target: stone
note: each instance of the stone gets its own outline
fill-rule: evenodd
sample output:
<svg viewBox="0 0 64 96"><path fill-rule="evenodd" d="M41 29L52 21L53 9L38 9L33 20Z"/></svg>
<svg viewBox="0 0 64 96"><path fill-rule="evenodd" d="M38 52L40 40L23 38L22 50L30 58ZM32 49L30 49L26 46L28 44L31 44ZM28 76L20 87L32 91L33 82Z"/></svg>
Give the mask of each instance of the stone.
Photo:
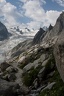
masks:
<svg viewBox="0 0 64 96"><path fill-rule="evenodd" d="M48 84L45 88L41 90L41 92L47 89L52 89L53 85L55 85L56 82L51 82L53 83Z"/></svg>
<svg viewBox="0 0 64 96"><path fill-rule="evenodd" d="M18 69L13 67L14 66L10 66L5 70L9 73L17 73Z"/></svg>
<svg viewBox="0 0 64 96"><path fill-rule="evenodd" d="M41 82L45 69L45 67L44 67L39 71L38 76L38 77Z"/></svg>
<svg viewBox="0 0 64 96"><path fill-rule="evenodd" d="M10 65L6 62L4 62L0 64L1 71L5 71L7 67L8 68Z"/></svg>
<svg viewBox="0 0 64 96"><path fill-rule="evenodd" d="M13 81L16 80L16 77L14 73L10 73L8 76L9 81Z"/></svg>
<svg viewBox="0 0 64 96"><path fill-rule="evenodd" d="M20 86L17 84L12 82L8 82L2 79L0 79L0 96L17 96L18 95L17 90L20 88L15 86Z"/></svg>

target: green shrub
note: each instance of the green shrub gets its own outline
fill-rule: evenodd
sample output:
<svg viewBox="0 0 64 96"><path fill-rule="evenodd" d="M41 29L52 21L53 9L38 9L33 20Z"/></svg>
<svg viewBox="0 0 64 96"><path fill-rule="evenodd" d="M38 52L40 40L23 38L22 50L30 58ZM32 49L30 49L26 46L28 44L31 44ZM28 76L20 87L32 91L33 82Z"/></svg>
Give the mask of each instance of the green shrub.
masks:
<svg viewBox="0 0 64 96"><path fill-rule="evenodd" d="M26 72L23 77L23 83L27 86L31 86L33 82L37 77L38 73L42 67L40 66L38 66L38 67L34 69L33 67L29 72Z"/></svg>
<svg viewBox="0 0 64 96"><path fill-rule="evenodd" d="M45 75L48 74L54 70L55 70L56 66L55 67L56 62L55 64L55 59L53 53L52 55L51 53L50 58L46 64L45 67Z"/></svg>

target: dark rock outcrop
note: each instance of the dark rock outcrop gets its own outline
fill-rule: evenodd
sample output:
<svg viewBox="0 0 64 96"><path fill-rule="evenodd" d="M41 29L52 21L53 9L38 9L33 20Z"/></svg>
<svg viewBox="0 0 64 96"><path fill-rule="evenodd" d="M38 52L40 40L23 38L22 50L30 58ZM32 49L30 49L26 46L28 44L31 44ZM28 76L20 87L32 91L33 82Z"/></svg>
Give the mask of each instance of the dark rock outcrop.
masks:
<svg viewBox="0 0 64 96"><path fill-rule="evenodd" d="M36 34L33 40L33 44L37 44L41 42L41 39L45 36L45 32L41 27L38 32Z"/></svg>
<svg viewBox="0 0 64 96"><path fill-rule="evenodd" d="M53 27L50 23L50 27L49 25L48 31L52 30Z"/></svg>
<svg viewBox="0 0 64 96"><path fill-rule="evenodd" d="M18 96L17 90L19 89L19 85L12 82L8 82L4 80L0 79L0 96Z"/></svg>
<svg viewBox="0 0 64 96"><path fill-rule="evenodd" d="M8 33L7 27L6 29L5 25L0 22L0 41L2 41L6 39L8 39L8 37L12 34Z"/></svg>
<svg viewBox="0 0 64 96"><path fill-rule="evenodd" d="M1 71L5 71L7 67L8 68L10 65L6 62L4 62L0 64Z"/></svg>

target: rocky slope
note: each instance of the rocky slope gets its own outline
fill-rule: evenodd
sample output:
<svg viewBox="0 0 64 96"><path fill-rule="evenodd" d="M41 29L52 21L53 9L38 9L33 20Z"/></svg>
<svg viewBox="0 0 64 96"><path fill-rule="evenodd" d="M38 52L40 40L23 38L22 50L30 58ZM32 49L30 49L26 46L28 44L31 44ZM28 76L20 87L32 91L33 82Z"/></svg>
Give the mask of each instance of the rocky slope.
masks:
<svg viewBox="0 0 64 96"><path fill-rule="evenodd" d="M44 30L40 28L40 30L38 32L35 36L33 40L32 39L24 41L25 42L20 43L9 52L10 56L10 58L5 62L1 63L0 68L0 82L2 82L0 91L0 95L5 96L38 96L64 96L64 84L62 80L64 80L64 37L64 11L59 17L54 27L50 26L48 30L48 31L45 32ZM7 94L7 91L8 93L11 87L11 92ZM3 84L6 87L4 88L3 89ZM58 74L60 73L60 75ZM59 73L58 72L59 70Z"/></svg>

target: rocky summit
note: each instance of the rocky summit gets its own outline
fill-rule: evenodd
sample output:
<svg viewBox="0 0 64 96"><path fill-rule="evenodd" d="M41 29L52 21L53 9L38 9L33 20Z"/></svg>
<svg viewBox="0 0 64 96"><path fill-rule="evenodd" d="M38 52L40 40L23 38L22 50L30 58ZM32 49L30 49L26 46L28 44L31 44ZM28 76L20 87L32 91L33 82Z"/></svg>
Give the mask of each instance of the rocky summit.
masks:
<svg viewBox="0 0 64 96"><path fill-rule="evenodd" d="M64 96L64 12L62 12L58 18L55 25L54 26L50 25L48 29L45 32L41 27L33 39L30 39L25 41L21 43L20 43L7 53L9 57L7 60L0 64L0 96Z"/></svg>

